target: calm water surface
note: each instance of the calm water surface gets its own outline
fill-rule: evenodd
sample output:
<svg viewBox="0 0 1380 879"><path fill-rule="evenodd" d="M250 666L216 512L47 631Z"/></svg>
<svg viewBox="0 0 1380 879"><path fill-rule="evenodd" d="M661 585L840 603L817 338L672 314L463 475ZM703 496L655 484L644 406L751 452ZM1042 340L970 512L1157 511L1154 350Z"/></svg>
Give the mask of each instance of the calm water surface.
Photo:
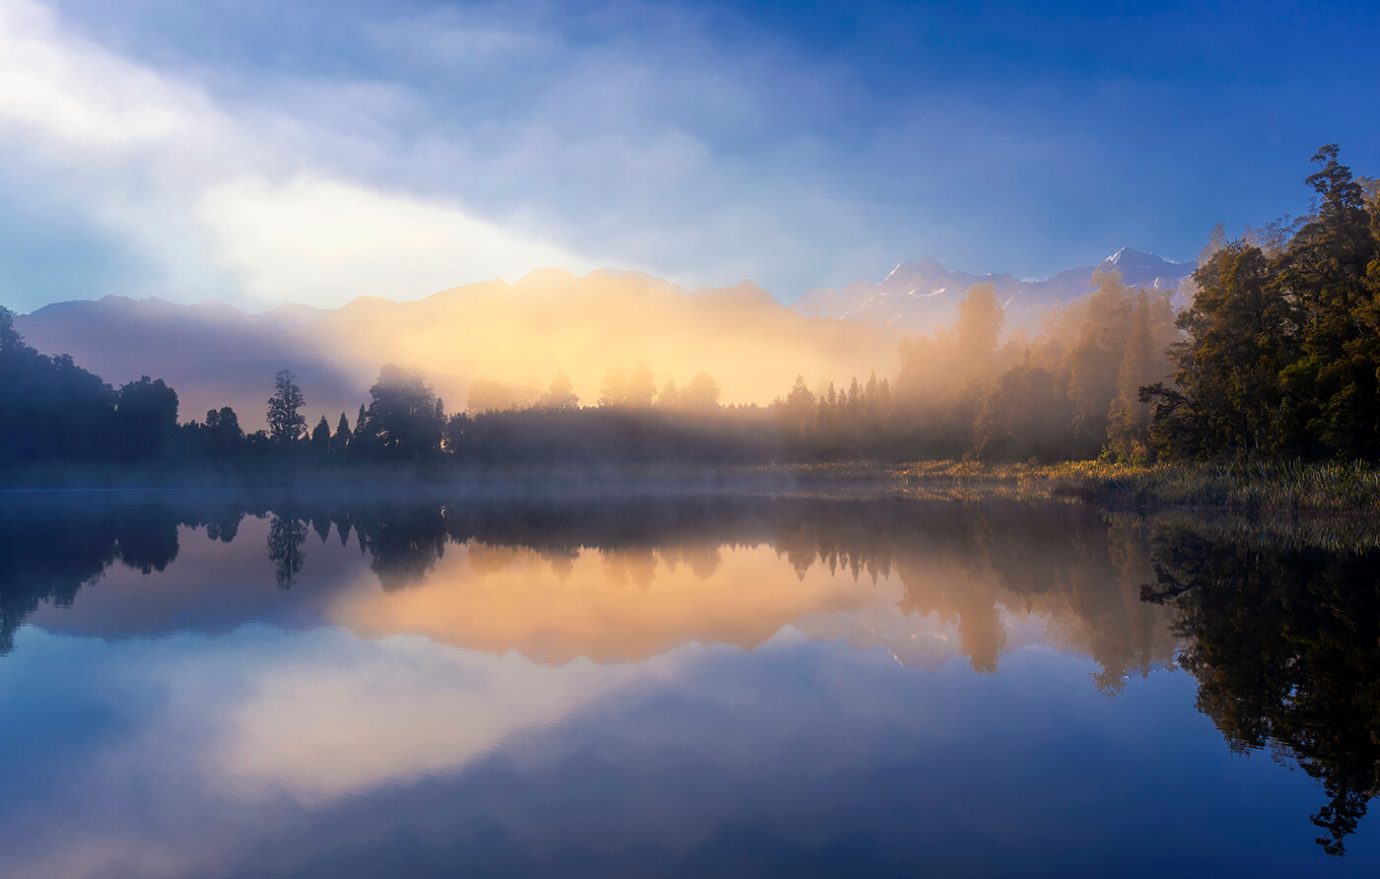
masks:
<svg viewBox="0 0 1380 879"><path fill-rule="evenodd" d="M1084 507L1003 500L796 497L566 498L531 500L159 495L19 495L0 499L0 871L5 877L706 876L1375 876L1380 869L1380 816L1365 817L1380 763L1380 552L1326 535L1261 534L1188 518L1113 518Z"/></svg>

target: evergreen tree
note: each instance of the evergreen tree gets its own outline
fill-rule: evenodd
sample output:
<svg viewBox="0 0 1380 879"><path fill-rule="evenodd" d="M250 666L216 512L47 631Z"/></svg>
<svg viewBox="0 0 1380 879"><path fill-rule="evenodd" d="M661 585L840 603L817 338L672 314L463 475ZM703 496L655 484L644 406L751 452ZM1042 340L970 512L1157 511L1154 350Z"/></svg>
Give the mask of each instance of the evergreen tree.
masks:
<svg viewBox="0 0 1380 879"><path fill-rule="evenodd" d="M332 444L329 423L323 414L312 432L310 440L313 451L318 457L324 457L329 453Z"/></svg>
<svg viewBox="0 0 1380 879"><path fill-rule="evenodd" d="M281 445L295 442L302 438L306 430L306 419L300 412L305 403L301 390L295 382L293 374L289 370L285 369L278 372L275 378L275 391L267 404L267 420L269 428L269 435L274 442Z"/></svg>
<svg viewBox="0 0 1380 879"><path fill-rule="evenodd" d="M1375 291L1366 284L1367 268L1380 254L1365 205L1363 190L1346 165L1340 164L1336 145L1326 145L1312 159L1321 167L1306 179L1319 198L1316 213L1291 240L1277 267L1277 285L1298 307L1299 357L1284 371L1287 428L1300 435L1297 445L1308 444L1310 452L1339 454L1346 457L1380 458L1380 340L1366 318L1376 307Z"/></svg>
<svg viewBox="0 0 1380 879"><path fill-rule="evenodd" d="M1158 385L1146 389L1144 399L1155 402L1155 445L1162 454L1185 457L1234 453L1271 454L1289 450L1289 438L1279 431L1283 395L1279 376L1293 353L1292 309L1277 287L1269 282L1269 265L1261 249L1237 241L1220 249L1194 275L1199 290L1193 305L1178 321L1189 337L1180 347L1175 390Z"/></svg>
<svg viewBox="0 0 1380 879"><path fill-rule="evenodd" d="M797 375L791 390L783 402L778 408L778 416L783 427L790 435L793 441L798 442L813 428L816 421L816 404L815 395L810 391L801 375Z"/></svg>
<svg viewBox="0 0 1380 879"><path fill-rule="evenodd" d="M352 434L346 414L341 412L335 434L332 438L332 450L338 454L342 454L346 452L351 443L352 438Z"/></svg>
<svg viewBox="0 0 1380 879"><path fill-rule="evenodd" d="M364 457L372 454L375 443L375 437L368 419L368 412L362 403L358 410L356 421L349 445L349 451L352 455Z"/></svg>

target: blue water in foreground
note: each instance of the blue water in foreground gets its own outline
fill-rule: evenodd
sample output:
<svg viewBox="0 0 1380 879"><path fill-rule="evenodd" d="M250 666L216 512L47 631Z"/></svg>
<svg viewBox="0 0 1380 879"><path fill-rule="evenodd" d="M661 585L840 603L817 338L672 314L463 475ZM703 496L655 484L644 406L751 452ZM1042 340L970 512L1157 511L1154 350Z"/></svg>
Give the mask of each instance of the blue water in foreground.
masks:
<svg viewBox="0 0 1380 879"><path fill-rule="evenodd" d="M1185 564L1156 525L1110 521L1089 510L1008 501L704 500L485 505L427 502L366 508L296 501L58 502L0 508L0 572L6 630L0 665L0 850L4 877L715 876L1375 876L1380 869L1380 816L1360 817L1340 856L1324 852L1312 816L1330 800L1324 782L1374 765L1374 754L1305 753L1313 733L1242 746L1243 713L1255 707L1281 738L1292 708L1239 689L1251 670L1220 665L1231 646L1199 651L1209 665L1178 660L1217 636L1210 620L1140 596L1166 564ZM1319 729L1375 729L1355 705Z"/></svg>

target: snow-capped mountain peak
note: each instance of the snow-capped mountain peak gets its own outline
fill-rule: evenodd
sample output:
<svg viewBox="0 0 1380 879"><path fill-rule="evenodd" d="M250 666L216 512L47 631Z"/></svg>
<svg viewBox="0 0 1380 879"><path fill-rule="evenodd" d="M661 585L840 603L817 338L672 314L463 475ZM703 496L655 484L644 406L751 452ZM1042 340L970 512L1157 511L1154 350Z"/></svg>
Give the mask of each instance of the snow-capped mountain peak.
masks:
<svg viewBox="0 0 1380 879"><path fill-rule="evenodd" d="M795 303L796 310L810 316L845 318L911 331L923 331L952 322L959 301L970 287L978 283L992 283L1000 300L1007 304L1008 327L1037 327L1040 315L1052 307L1075 299L1091 291L1095 271L1118 271L1127 285L1173 291L1196 268L1193 262L1175 262L1145 251L1124 246L1098 263L1072 268L1043 279L1019 279L1008 274L978 274L950 270L932 256L898 263L881 281L856 281L838 289L811 290Z"/></svg>

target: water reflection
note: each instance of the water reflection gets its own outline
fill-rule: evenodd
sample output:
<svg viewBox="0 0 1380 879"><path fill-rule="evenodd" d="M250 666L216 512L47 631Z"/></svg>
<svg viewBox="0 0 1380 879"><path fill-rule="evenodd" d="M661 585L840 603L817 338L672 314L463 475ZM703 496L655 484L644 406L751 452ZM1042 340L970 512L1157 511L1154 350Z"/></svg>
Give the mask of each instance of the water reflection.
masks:
<svg viewBox="0 0 1380 879"><path fill-rule="evenodd" d="M156 499L107 506L52 499L41 509L0 509L0 532L18 551L5 555L2 650L12 648L15 628L44 601L70 609L82 584L95 584L112 565L149 574L190 553L178 572L227 581L222 588L245 592L265 554L275 583L290 594L208 604L204 588L171 595L158 578L120 576L118 601L127 609L113 619L106 607L43 617L49 627L118 636L115 619L127 618L141 635L176 602L215 631L298 606L368 636L415 632L447 644L501 654L512 650L549 665L584 657L601 662L636 661L696 640L752 648L790 625L815 636L886 648L903 664L933 666L958 650L980 671L992 671L1020 623L1036 620L1041 638L1098 660L1098 685L1109 690L1172 659L1174 642L1164 609L1139 601L1139 588L1151 575L1143 525L1110 524L1086 508L1057 504L1038 513L1016 501L857 500L801 497L585 498L467 502L308 498L268 501L229 496L210 508L190 500ZM373 577L350 568L344 548L360 552ZM188 539L186 532L203 529L211 541Z"/></svg>
<svg viewBox="0 0 1380 879"><path fill-rule="evenodd" d="M541 739L540 731L561 724L563 736L596 706L612 716L636 694L687 686L709 646L724 645L757 669L773 667L769 645L791 640L850 647L894 661L909 677L870 694L878 669L847 681L842 670L777 668L769 678L785 700L819 686L822 714L799 721L847 766L850 739L871 757L889 751L882 730L903 728L919 742L941 733L899 693L957 658L983 678L995 678L1020 648L1040 644L1097 665L1089 689L1115 696L1156 668L1184 667L1198 684L1198 707L1237 750L1267 749L1319 781L1327 800L1314 816L1325 851L1341 855L1376 791L1380 758L1380 554L1363 541L1334 545L1300 534L1231 531L1193 519L1109 517L1075 504L1034 506L1016 500L719 496L495 499L173 494L105 498L32 496L0 502L0 649L11 663L50 636L96 636L112 643L179 634L222 639L125 650L157 654L139 673L157 680L164 721L138 713L123 723L143 736L125 756L142 773L151 755L187 763L202 767L209 799L233 795L257 804L285 798L305 809L485 762L498 748L522 762L575 759L573 747ZM696 690L696 715L678 720L686 730L704 728L704 711L741 721L771 690L744 688L752 674L743 664ZM637 715L614 735L658 766L684 748L705 748ZM1002 707L973 708L990 697L931 695L956 715L998 725ZM715 743L720 760L740 749L745 783L761 753L750 737ZM274 643L277 659L266 659L256 623L298 636ZM655 717L676 717L676 703L662 696ZM1056 767L1088 759L1063 750ZM1085 818L1052 811L1072 828ZM1059 799L1049 779L1041 795ZM964 760L997 760L987 751Z"/></svg>
<svg viewBox="0 0 1380 879"><path fill-rule="evenodd" d="M1346 838L1355 831L1371 799L1380 793L1380 550L1365 548L1335 551L1291 540L1240 540L1197 524L1165 526L1155 538L1156 583L1146 589L1146 599L1177 610L1175 627L1186 643L1178 662L1199 681L1198 708L1211 718L1235 750L1269 749L1296 762L1307 774L1321 781L1328 801L1311 819L1325 834L1316 840L1328 853L1343 854Z"/></svg>

